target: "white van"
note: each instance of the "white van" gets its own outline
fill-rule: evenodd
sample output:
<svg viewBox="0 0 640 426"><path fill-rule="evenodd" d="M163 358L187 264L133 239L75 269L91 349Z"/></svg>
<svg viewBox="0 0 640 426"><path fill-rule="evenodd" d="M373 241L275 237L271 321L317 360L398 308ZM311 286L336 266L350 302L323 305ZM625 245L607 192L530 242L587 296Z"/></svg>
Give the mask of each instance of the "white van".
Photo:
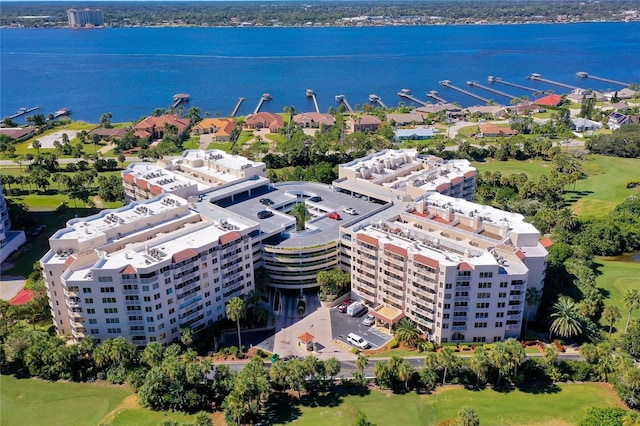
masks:
<svg viewBox="0 0 640 426"><path fill-rule="evenodd" d="M361 349L367 349L369 346L369 344L365 339L358 335L353 333L349 333L347 339L348 342L357 347Z"/></svg>
<svg viewBox="0 0 640 426"><path fill-rule="evenodd" d="M363 303L359 302L355 302L348 306L347 311L347 315L352 317L356 317L363 313L367 310L367 308Z"/></svg>

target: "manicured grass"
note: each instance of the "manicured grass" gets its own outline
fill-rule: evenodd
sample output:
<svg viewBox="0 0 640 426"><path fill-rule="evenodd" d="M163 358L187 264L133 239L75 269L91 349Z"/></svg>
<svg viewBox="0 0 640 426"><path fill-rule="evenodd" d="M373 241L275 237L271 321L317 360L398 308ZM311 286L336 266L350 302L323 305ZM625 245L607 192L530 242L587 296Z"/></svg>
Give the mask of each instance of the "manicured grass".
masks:
<svg viewBox="0 0 640 426"><path fill-rule="evenodd" d="M477 133L478 129L477 125L472 125L470 126L459 128L457 134L460 135L465 136L469 136L475 133Z"/></svg>
<svg viewBox="0 0 640 426"><path fill-rule="evenodd" d="M368 420L378 425L437 425L440 421L456 417L462 406L471 406L477 410L482 425L564 425L575 424L586 415L586 410L590 407L619 407L619 400L605 385L591 384L560 384L542 388L533 388L503 392L487 389L479 391L467 390L460 387L449 387L438 389L433 395L418 395L414 393L403 395L396 395L373 390L368 395L332 395L316 398L315 402L298 405L294 399L293 406L281 413L275 424L295 423L301 425L353 425L359 412L363 412Z"/></svg>
<svg viewBox="0 0 640 426"><path fill-rule="evenodd" d="M48 382L36 379L17 379L12 376L4 376L0 377L0 405L2 409L1 422L3 426L22 425L92 425L104 424L123 425L158 425L167 420L175 421L179 424L194 422L195 416L181 413L163 412L156 412L140 407L135 396L132 392L124 388L103 383L86 384L86 383Z"/></svg>
<svg viewBox="0 0 640 426"><path fill-rule="evenodd" d="M625 187L625 182L638 177L640 166L640 159L632 159L595 155L591 155L583 165L583 169L589 176L588 178L577 182L576 191L583 192L583 196L573 204L573 213L582 216L602 216L613 210L615 206L632 194L640 194L640 186L630 190Z"/></svg>
<svg viewBox="0 0 640 426"><path fill-rule="evenodd" d="M597 258L596 262L601 265L598 269L602 274L597 279L597 283L598 287L603 288L608 294L604 301L605 305L613 305L618 307L622 313L622 317L614 325L614 335L620 335L624 330L628 315L628 311L624 308L623 297L626 292L631 289L640 289L640 262L634 262L630 256L621 256L614 258ZM636 310L632 312L631 318L640 319L640 310ZM608 327L601 319L601 323L608 333Z"/></svg>
<svg viewBox="0 0 640 426"><path fill-rule="evenodd" d="M215 149L222 150L228 153L230 152L232 143L230 142L211 142L207 148L208 149Z"/></svg>
<svg viewBox="0 0 640 426"><path fill-rule="evenodd" d="M493 172L498 171L503 175L507 175L521 173L526 173L530 180L531 178L536 180L541 176L549 173L552 168L552 165L550 161L540 160L513 160L503 161L492 159L488 159L484 162L473 162L472 165L477 168L479 172L489 171Z"/></svg>
<svg viewBox="0 0 640 426"><path fill-rule="evenodd" d="M187 141L183 143L183 148L186 149L199 149L199 137L192 136L194 137L190 137Z"/></svg>

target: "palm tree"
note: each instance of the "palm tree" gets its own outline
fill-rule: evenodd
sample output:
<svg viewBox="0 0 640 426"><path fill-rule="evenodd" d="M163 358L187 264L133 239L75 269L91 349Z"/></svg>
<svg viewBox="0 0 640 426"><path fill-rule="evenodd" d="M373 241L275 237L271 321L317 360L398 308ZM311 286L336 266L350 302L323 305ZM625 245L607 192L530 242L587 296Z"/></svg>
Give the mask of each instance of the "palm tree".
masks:
<svg viewBox="0 0 640 426"><path fill-rule="evenodd" d="M518 366L522 364L526 360L526 355L525 351L520 342L513 338L505 340L505 345L509 353L510 363L510 368L513 368L514 372L514 384L517 380L517 370Z"/></svg>
<svg viewBox="0 0 640 426"><path fill-rule="evenodd" d="M640 292L636 289L632 289L627 291L625 295L623 296L623 300L625 307L628 311L628 316L627 321L625 327L625 334L628 328L631 316L633 310L640 308Z"/></svg>
<svg viewBox="0 0 640 426"><path fill-rule="evenodd" d="M36 149L38 153L40 153L41 143L40 141L36 140L32 142L32 148Z"/></svg>
<svg viewBox="0 0 640 426"><path fill-rule="evenodd" d="M541 300L541 295L538 289L534 287L529 287L531 288L527 288L525 296L525 303L527 308L532 306L536 306ZM525 311L524 320L524 325L523 334L526 333L527 325L527 321L528 315Z"/></svg>
<svg viewBox="0 0 640 426"><path fill-rule="evenodd" d="M552 321L550 328L550 335L550 340L553 332L561 337L570 338L582 334L583 330L582 317L579 312L579 306L572 298L565 296L561 296L553 306L550 318Z"/></svg>
<svg viewBox="0 0 640 426"><path fill-rule="evenodd" d="M464 406L466 407L462 407L458 414L458 416L456 424L462 426L479 426L480 422L478 414L474 408L469 406Z"/></svg>
<svg viewBox="0 0 640 426"><path fill-rule="evenodd" d="M244 317L246 308L243 299L239 297L234 297L228 302L226 310L227 315L231 320L236 321L237 326L238 340L239 343L238 346L241 351L242 346L241 342L240 325L239 323L240 319Z"/></svg>
<svg viewBox="0 0 640 426"><path fill-rule="evenodd" d="M408 383L414 374L414 370L410 363L406 360L402 358L398 363L396 367L396 371L399 379L403 382L406 391L408 389Z"/></svg>
<svg viewBox="0 0 640 426"><path fill-rule="evenodd" d="M487 378L487 374L489 369L490 363L487 353L484 347L480 346L475 349L473 356L469 360L469 366L472 371L476 376L478 385L481 382L485 382Z"/></svg>
<svg viewBox="0 0 640 426"><path fill-rule="evenodd" d="M565 208L557 212L556 225L563 229L570 230L574 228L576 224L576 216L572 213L570 209Z"/></svg>
<svg viewBox="0 0 640 426"><path fill-rule="evenodd" d="M448 369L452 367L456 364L457 358L452 347L450 346L443 346L440 350L436 355L436 361L438 366L444 369L443 378L443 386L446 382L446 378Z"/></svg>
<svg viewBox="0 0 640 426"><path fill-rule="evenodd" d="M304 202L297 203L292 209L291 213L296 219L297 231L301 231L305 229L305 223L310 217Z"/></svg>
<svg viewBox="0 0 640 426"><path fill-rule="evenodd" d="M602 317L606 322L609 326L609 338L611 337L613 326L615 322L622 317L620 310L617 306L613 305L606 305L602 313Z"/></svg>
<svg viewBox="0 0 640 426"><path fill-rule="evenodd" d="M364 371L368 365L369 363L368 359L366 356L359 354L357 359L356 362L356 367L360 372L363 377L364 377Z"/></svg>
<svg viewBox="0 0 640 426"><path fill-rule="evenodd" d="M489 355L490 360L493 365L498 371L498 378L496 384L498 386L503 375L507 374L510 369L510 354L508 349L504 342L497 342L492 345L492 349Z"/></svg>
<svg viewBox="0 0 640 426"><path fill-rule="evenodd" d="M398 342L403 342L412 347L416 347L418 339L419 341L421 333L417 326L410 319L404 318L396 325L395 337Z"/></svg>

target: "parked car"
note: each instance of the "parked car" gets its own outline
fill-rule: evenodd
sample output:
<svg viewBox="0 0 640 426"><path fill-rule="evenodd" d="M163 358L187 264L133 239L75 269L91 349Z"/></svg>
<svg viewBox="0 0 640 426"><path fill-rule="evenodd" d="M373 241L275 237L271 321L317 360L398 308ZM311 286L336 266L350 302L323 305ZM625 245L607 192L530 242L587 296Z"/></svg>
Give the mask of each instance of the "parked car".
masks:
<svg viewBox="0 0 640 426"><path fill-rule="evenodd" d="M319 202L323 200L322 199L320 196L313 196L309 198L309 201L315 202Z"/></svg>
<svg viewBox="0 0 640 426"><path fill-rule="evenodd" d="M271 362L275 362L280 359L280 357L278 353L274 353L270 359Z"/></svg>
<svg viewBox="0 0 640 426"><path fill-rule="evenodd" d="M271 199L267 198L261 198L260 201L261 204L268 206L273 205L274 203Z"/></svg>
<svg viewBox="0 0 640 426"><path fill-rule="evenodd" d="M274 214L273 212L266 210L262 210L257 213L257 217L260 219L265 219L273 216Z"/></svg>
<svg viewBox="0 0 640 426"><path fill-rule="evenodd" d="M348 306L352 304L353 302L353 300L349 299L347 299L341 303L337 308L338 311L342 313L345 313L347 310Z"/></svg>
<svg viewBox="0 0 640 426"><path fill-rule="evenodd" d="M352 215L356 215L358 214L356 210L353 208L349 207L342 210L346 213Z"/></svg>
<svg viewBox="0 0 640 426"><path fill-rule="evenodd" d="M359 302L354 302L347 308L347 312L346 312L348 316L357 317L361 315L367 311L368 309L363 303Z"/></svg>
<svg viewBox="0 0 640 426"><path fill-rule="evenodd" d="M369 314L368 314L363 321L363 324L366 326L372 326L375 322L375 318L373 315Z"/></svg>
<svg viewBox="0 0 640 426"><path fill-rule="evenodd" d="M354 333L349 333L347 339L348 342L357 347L361 349L366 349L369 347L369 343L365 339L358 335Z"/></svg>
<svg viewBox="0 0 640 426"><path fill-rule="evenodd" d="M341 219L340 215L336 212L329 212L327 216L331 219L335 220L339 220Z"/></svg>

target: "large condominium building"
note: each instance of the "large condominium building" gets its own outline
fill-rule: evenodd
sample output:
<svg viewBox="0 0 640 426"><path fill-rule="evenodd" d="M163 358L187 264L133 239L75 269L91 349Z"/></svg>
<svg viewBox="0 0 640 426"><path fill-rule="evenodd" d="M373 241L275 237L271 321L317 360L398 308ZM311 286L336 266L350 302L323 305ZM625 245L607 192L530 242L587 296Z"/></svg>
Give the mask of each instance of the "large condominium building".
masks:
<svg viewBox="0 0 640 426"><path fill-rule="evenodd" d="M436 192L472 201L474 192L476 171L467 160L452 160L446 161L434 156L419 156L416 149L407 149L393 150L389 149L381 151L339 166L339 178L332 184L336 188L343 191L376 199L394 202L413 200L430 192Z"/></svg>
<svg viewBox="0 0 640 426"><path fill-rule="evenodd" d="M122 176L130 205L87 218L72 220L49 240L51 249L42 260L58 333L72 335L77 340L88 334L101 339L122 335L134 343L171 342L179 336L179 327L190 326L197 330L225 316L224 304L232 297L243 294L253 287L253 269L262 265L268 271L272 288L296 290L318 287L317 273L337 267L351 272L353 295L367 304L376 318L392 326L403 316L411 318L435 341L491 341L517 335L525 312L524 297L527 287L541 288L547 252L539 242L539 233L520 216L437 193L441 190L472 196L475 171L467 162L445 162L434 157L417 158L414 150L387 151L341 166L343 177L331 186L304 182L273 184L264 176L264 164L213 151L187 151L182 158L152 164L133 164ZM294 205L304 202L310 215L302 231L296 230L296 220L290 213ZM375 169L368 180L367 169Z"/></svg>
<svg viewBox="0 0 640 426"><path fill-rule="evenodd" d="M0 184L0 263L4 262L9 256L12 253L25 243L26 239L24 231L11 231L11 223L2 185Z"/></svg>
<svg viewBox="0 0 640 426"><path fill-rule="evenodd" d="M392 207L344 230L342 236L343 246L350 246L352 283L352 291L373 309L369 312L391 326L405 316L416 322L433 340L441 343L455 341L492 342L519 335L525 310L524 298L527 288L542 289L547 251L539 241L539 232L520 215L431 192L414 203Z"/></svg>
<svg viewBox="0 0 640 426"><path fill-rule="evenodd" d="M179 337L181 327L189 326L196 331L225 317L225 304L232 297L244 294L252 288L254 281L250 233L257 228L257 224L239 217L212 204L203 204L198 212L189 208L186 200L171 194L165 194L150 200L135 202L116 210L106 210L97 215L82 219L74 219L50 238L50 251L40 260L46 277L50 305L58 334L70 335L78 341L88 334L100 340L121 336L134 343L143 345L151 342L170 343Z"/></svg>
<svg viewBox="0 0 640 426"><path fill-rule="evenodd" d="M71 8L67 10L67 14L70 27L100 26L104 25L104 19L103 12L98 9L88 9L88 8L80 10Z"/></svg>
<svg viewBox="0 0 640 426"><path fill-rule="evenodd" d="M164 193L172 193L185 198L191 196L203 194L217 188L228 187L242 182L251 181L257 186L265 185L268 181L266 177L266 167L264 163L249 160L244 157L236 155L230 155L220 150L186 150L182 157L163 159L154 164L150 163L132 163L122 174L126 200L130 201L144 199L149 199Z"/></svg>

